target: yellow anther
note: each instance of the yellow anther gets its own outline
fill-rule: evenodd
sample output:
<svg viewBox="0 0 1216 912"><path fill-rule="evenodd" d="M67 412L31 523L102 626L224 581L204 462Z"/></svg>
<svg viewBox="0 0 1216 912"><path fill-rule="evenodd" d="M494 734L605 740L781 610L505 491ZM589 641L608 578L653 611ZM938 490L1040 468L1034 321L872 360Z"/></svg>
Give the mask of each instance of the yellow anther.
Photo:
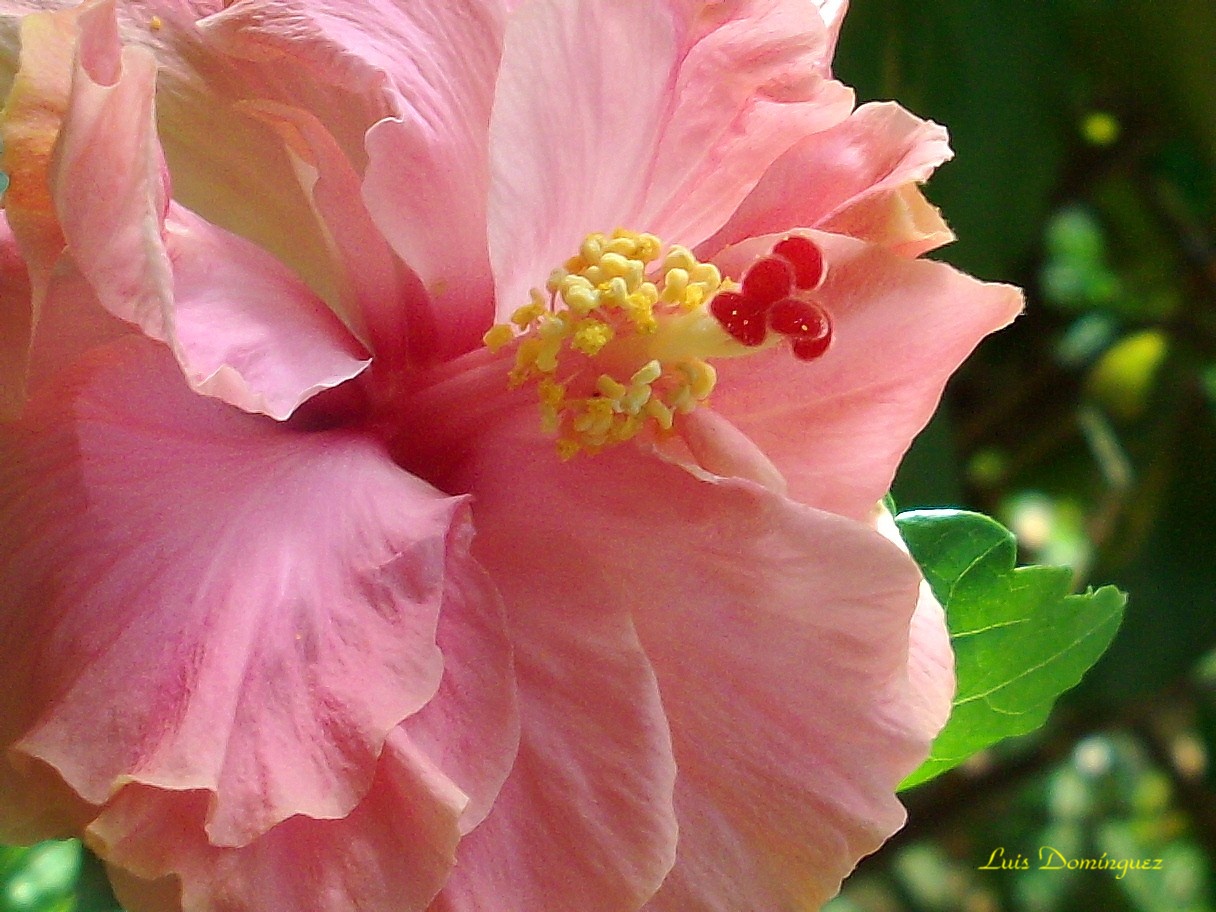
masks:
<svg viewBox="0 0 1216 912"><path fill-rule="evenodd" d="M699 263L689 271L689 276L690 280L704 285L707 289L716 290L721 283L722 279L720 272L716 266L711 263Z"/></svg>
<svg viewBox="0 0 1216 912"><path fill-rule="evenodd" d="M620 276L616 276L602 286L601 293L601 300L617 306L623 306L629 296L629 288L624 278Z"/></svg>
<svg viewBox="0 0 1216 912"><path fill-rule="evenodd" d="M619 401L619 405L623 413L631 415L636 415L641 412L643 408L650 399L653 391L651 386L647 384L634 384Z"/></svg>
<svg viewBox="0 0 1216 912"><path fill-rule="evenodd" d="M559 339L569 334L569 315L566 311L557 315L543 314L536 322L536 331L541 339L550 340Z"/></svg>
<svg viewBox="0 0 1216 912"><path fill-rule="evenodd" d="M653 312L653 305L643 297L631 295L619 304L638 332L643 334L657 332L658 324Z"/></svg>
<svg viewBox="0 0 1216 912"><path fill-rule="evenodd" d="M604 251L632 259L635 255L638 247L637 239L626 232L616 232L614 236L605 246Z"/></svg>
<svg viewBox="0 0 1216 912"><path fill-rule="evenodd" d="M666 272L676 268L689 272L700 263L686 247L676 245L670 248L664 260L663 266Z"/></svg>
<svg viewBox="0 0 1216 912"><path fill-rule="evenodd" d="M555 373L557 366L557 358L561 348L561 339L557 338L544 340L540 346L534 362L535 369L543 373Z"/></svg>
<svg viewBox="0 0 1216 912"><path fill-rule="evenodd" d="M668 271L665 278L665 283L661 298L664 302L675 303L682 303L689 283L689 275L686 270L678 267Z"/></svg>
<svg viewBox="0 0 1216 912"><path fill-rule="evenodd" d="M512 330L511 326L506 324L496 324L484 334L483 339L484 344L492 351L496 353L515 338L515 334Z"/></svg>
<svg viewBox="0 0 1216 912"><path fill-rule="evenodd" d="M692 360L681 363L680 368L687 378L689 389L693 398L699 401L706 399L716 384L717 375L714 367L707 362L700 360Z"/></svg>
<svg viewBox="0 0 1216 912"><path fill-rule="evenodd" d="M614 335L613 329L607 324L593 319L586 319L580 323L574 334L571 347L591 357L598 355L605 345L609 343Z"/></svg>
<svg viewBox="0 0 1216 912"><path fill-rule="evenodd" d="M547 309L544 303L535 301L532 303L519 308L512 314L511 322L521 329L523 329L546 313Z"/></svg>
<svg viewBox="0 0 1216 912"><path fill-rule="evenodd" d="M598 264L603 253L603 245L604 239L601 234L591 234L585 238L580 247L580 255L585 262L583 266L589 266ZM579 270L572 269L569 271L574 272Z"/></svg>
<svg viewBox="0 0 1216 912"><path fill-rule="evenodd" d="M630 273L632 266L632 260L616 252L607 252L600 258L599 265L607 277L625 277Z"/></svg>
<svg viewBox="0 0 1216 912"><path fill-rule="evenodd" d="M561 384L549 378L545 378L539 382L538 387L541 402L546 405L556 409L561 407L565 399L565 387Z"/></svg>
<svg viewBox="0 0 1216 912"><path fill-rule="evenodd" d="M637 235L637 246L635 257L645 263L653 262L657 258L662 246L661 240L653 234L644 233Z"/></svg>
<svg viewBox="0 0 1216 912"><path fill-rule="evenodd" d="M663 371L662 364L657 360L651 360L636 371L631 378L631 383L635 385L647 385L652 383L660 377Z"/></svg>
<svg viewBox="0 0 1216 912"><path fill-rule="evenodd" d="M579 432L593 436L606 435L611 428L615 412L613 407L613 403L606 399L596 398L591 398L584 401L583 412L574 420L574 429Z"/></svg>
<svg viewBox="0 0 1216 912"><path fill-rule="evenodd" d="M628 388L614 378L606 374L601 374L597 380L596 387L597 391L603 396L614 401L619 401L628 392Z"/></svg>
<svg viewBox="0 0 1216 912"><path fill-rule="evenodd" d="M509 343L517 346L509 381L512 386L536 382L543 430L554 435L560 457L567 460L580 453L594 453L644 434L665 434L709 396L715 386L716 372L706 359L737 356L758 350L734 339L709 312L705 304L720 290L735 287L713 264L700 262L686 246L666 247L658 237L617 228L610 234L589 234L580 245L579 252L547 277L544 291L532 290L531 301L513 312L510 322L492 328L485 336L486 345L496 351Z"/></svg>
<svg viewBox="0 0 1216 912"><path fill-rule="evenodd" d="M670 430L673 425L674 418L673 411L656 398L650 398L646 404L645 409L645 413L650 417L655 419L659 426L664 430Z"/></svg>

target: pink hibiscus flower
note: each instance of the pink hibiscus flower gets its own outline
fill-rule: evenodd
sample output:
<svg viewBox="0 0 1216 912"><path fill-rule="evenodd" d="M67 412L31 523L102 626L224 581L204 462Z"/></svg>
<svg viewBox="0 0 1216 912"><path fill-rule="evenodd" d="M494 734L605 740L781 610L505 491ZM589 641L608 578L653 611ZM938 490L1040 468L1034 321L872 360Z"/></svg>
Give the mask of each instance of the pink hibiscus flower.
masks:
<svg viewBox="0 0 1216 912"><path fill-rule="evenodd" d="M1014 318L1020 296L916 257L951 237L916 185L950 155L943 130L887 103L859 107L828 69L844 0L330 0L93 0L84 4L2 0L11 89L0 133L9 185L0 240L0 525L0 839L79 834L106 860L121 900L132 910L347 912L790 912L815 906L904 820L893 789L918 764L949 709L952 661L940 611L875 506L952 371L983 335Z"/></svg>

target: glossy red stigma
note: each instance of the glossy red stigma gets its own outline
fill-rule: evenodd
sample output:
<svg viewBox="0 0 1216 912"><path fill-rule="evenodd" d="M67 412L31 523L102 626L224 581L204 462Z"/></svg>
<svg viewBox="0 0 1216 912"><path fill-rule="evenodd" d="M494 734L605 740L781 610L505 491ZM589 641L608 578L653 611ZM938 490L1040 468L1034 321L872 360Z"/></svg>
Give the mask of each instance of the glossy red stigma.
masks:
<svg viewBox="0 0 1216 912"><path fill-rule="evenodd" d="M795 267L783 257L767 256L754 262L744 275L742 282L742 295L754 305L766 308L789 295L795 282Z"/></svg>
<svg viewBox="0 0 1216 912"><path fill-rule="evenodd" d="M754 347L763 344L770 330L790 339L793 354L801 360L812 360L823 354L831 344L832 332L830 320L821 306L793 296L814 289L822 283L826 271L822 253L817 245L805 237L792 235L776 243L771 254L757 259L744 274L739 292L721 292L711 302L710 311L732 337L743 344Z"/></svg>
<svg viewBox="0 0 1216 912"><path fill-rule="evenodd" d="M742 294L734 292L722 292L715 296L710 303L710 312L730 335L742 344L755 347L763 343L767 335L767 304L759 304Z"/></svg>
<svg viewBox="0 0 1216 912"><path fill-rule="evenodd" d="M795 283L799 289L808 290L814 289L821 284L826 272L822 251L815 243L802 236L791 236L779 242L773 247L773 253L787 261L794 271Z"/></svg>
<svg viewBox="0 0 1216 912"><path fill-rule="evenodd" d="M773 305L768 314L769 324L773 331L790 338L793 354L801 360L812 360L822 355L829 347L832 337L831 321L824 309L813 303L794 298L787 298Z"/></svg>

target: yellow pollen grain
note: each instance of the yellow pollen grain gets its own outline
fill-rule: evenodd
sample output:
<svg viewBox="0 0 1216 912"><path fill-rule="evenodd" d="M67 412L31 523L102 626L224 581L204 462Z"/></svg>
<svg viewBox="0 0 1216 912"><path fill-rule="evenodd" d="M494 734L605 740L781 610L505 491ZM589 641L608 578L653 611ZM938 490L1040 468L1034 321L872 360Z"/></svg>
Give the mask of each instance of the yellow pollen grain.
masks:
<svg viewBox="0 0 1216 912"><path fill-rule="evenodd" d="M601 374L597 380L596 389L603 396L611 400L618 401L628 392L628 388L614 378L606 374Z"/></svg>
<svg viewBox="0 0 1216 912"><path fill-rule="evenodd" d="M515 338L515 334L510 325L504 324L496 324L484 334L483 339L484 344L494 353L498 352Z"/></svg>
<svg viewBox="0 0 1216 912"><path fill-rule="evenodd" d="M645 409L645 413L650 417L654 419L663 430L669 430L673 427L674 416L672 410L670 409L659 400L655 398L651 398L646 404Z"/></svg>
<svg viewBox="0 0 1216 912"><path fill-rule="evenodd" d="M522 328L526 327L534 321L538 319L546 312L546 308L543 303L534 302L530 304L519 308L512 314L511 321L515 326Z"/></svg>
<svg viewBox="0 0 1216 912"><path fill-rule="evenodd" d="M609 325L600 321L592 319L588 319L581 322L572 339L571 347L591 357L596 356L613 337L614 333Z"/></svg>

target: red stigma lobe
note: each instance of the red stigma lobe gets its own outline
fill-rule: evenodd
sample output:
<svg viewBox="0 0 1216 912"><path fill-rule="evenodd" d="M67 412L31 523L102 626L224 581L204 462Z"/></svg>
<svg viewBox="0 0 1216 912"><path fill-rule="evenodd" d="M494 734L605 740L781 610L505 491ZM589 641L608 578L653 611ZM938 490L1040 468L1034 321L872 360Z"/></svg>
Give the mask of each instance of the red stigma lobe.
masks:
<svg viewBox="0 0 1216 912"><path fill-rule="evenodd" d="M808 290L816 288L821 283L825 273L823 254L817 245L805 237L791 236L775 244L772 253L786 260L793 268L796 284L799 289Z"/></svg>
<svg viewBox="0 0 1216 912"><path fill-rule="evenodd" d="M749 296L730 291L720 293L714 297L710 304L710 311L713 316L731 336L741 343L748 346L757 346L763 343L767 334L766 312L769 304L758 304Z"/></svg>

